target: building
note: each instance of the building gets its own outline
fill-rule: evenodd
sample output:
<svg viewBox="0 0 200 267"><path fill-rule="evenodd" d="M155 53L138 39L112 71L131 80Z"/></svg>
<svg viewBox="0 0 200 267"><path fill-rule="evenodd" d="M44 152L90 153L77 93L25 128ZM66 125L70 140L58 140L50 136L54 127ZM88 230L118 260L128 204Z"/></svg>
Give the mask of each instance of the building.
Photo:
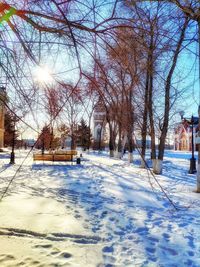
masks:
<svg viewBox="0 0 200 267"><path fill-rule="evenodd" d="M116 145L114 149L117 149L117 144L119 140L118 130L117 126L116 117L117 108L113 105L111 105L105 109L105 107L101 101L100 99L96 104L94 108L93 115L93 149L98 150L103 149L109 146L110 132L109 124L107 120L107 116L108 114L110 121L111 126L112 124L113 136L115 136L114 140L115 144ZM120 116L125 116L120 118L123 122L122 127L121 142L122 140L122 151L123 151L128 148L127 137L127 131L126 127L128 122L126 119L127 115L125 112ZM137 140L137 145L141 147L141 139L139 139L140 134L135 133ZM151 136L147 136L147 138L146 145L149 149L151 144L150 137ZM133 140L133 144L134 142L134 136L132 136ZM106 115L106 111L108 112Z"/></svg>
<svg viewBox="0 0 200 267"><path fill-rule="evenodd" d="M189 120L183 119L181 123L177 124L176 129L175 127L174 149L176 150L187 151L191 151L192 149L192 127L191 120ZM198 131L198 117L194 117L193 124L193 130L194 146L194 150L197 150L197 146L195 144L195 138Z"/></svg>
<svg viewBox="0 0 200 267"><path fill-rule="evenodd" d="M104 108L100 100L99 100L95 106L94 108L93 117L93 148L96 149L100 149L104 147L104 143L106 136L106 113Z"/></svg>
<svg viewBox="0 0 200 267"><path fill-rule="evenodd" d="M6 99L6 92L5 87L0 87L0 149L4 147L4 133L5 129L4 129L5 113L5 107L4 102Z"/></svg>

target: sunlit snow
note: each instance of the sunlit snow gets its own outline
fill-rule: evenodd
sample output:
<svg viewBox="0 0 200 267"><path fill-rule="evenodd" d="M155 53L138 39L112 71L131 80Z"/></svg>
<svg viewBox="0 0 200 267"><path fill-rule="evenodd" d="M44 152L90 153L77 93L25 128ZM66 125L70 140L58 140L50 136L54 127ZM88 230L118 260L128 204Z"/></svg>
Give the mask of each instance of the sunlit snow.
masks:
<svg viewBox="0 0 200 267"><path fill-rule="evenodd" d="M139 167L139 157L134 154L134 163L129 165L126 160L109 159L108 155L95 153L84 154L81 165L66 163L53 163L33 162L31 154L27 159L10 188L7 195L0 204L0 266L83 266L88 267L133 266L200 266L200 259L199 255L200 247L200 195L193 192L195 188L196 179L195 175L189 175L188 171L190 154L166 151L163 175L156 176L173 202L179 208L178 212L173 208L158 187L152 177L148 175L147 171ZM27 151L17 151L16 165L10 167L8 153L0 153L0 184L1 194L19 166ZM149 180L153 185L153 191L150 185Z"/></svg>

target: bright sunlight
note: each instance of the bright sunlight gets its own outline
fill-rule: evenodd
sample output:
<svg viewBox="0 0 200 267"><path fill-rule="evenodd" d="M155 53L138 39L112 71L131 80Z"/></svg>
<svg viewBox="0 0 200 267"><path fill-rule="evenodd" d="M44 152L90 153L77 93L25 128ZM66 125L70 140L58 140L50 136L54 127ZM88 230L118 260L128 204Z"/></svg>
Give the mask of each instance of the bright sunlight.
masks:
<svg viewBox="0 0 200 267"><path fill-rule="evenodd" d="M37 66L34 71L34 80L39 83L44 84L48 84L52 82L53 80L53 78L51 74L50 73L49 69L45 66Z"/></svg>

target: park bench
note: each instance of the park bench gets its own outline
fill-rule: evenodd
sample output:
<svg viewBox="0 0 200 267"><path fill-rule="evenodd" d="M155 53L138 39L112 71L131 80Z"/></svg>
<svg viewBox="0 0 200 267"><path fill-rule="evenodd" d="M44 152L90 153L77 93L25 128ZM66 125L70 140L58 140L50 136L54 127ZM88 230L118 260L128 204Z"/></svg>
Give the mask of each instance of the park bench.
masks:
<svg viewBox="0 0 200 267"><path fill-rule="evenodd" d="M71 150L67 151L57 151L41 154L43 153L34 153L33 156L33 160L36 161L54 161L73 161L73 157L77 155L77 151L75 150Z"/></svg>

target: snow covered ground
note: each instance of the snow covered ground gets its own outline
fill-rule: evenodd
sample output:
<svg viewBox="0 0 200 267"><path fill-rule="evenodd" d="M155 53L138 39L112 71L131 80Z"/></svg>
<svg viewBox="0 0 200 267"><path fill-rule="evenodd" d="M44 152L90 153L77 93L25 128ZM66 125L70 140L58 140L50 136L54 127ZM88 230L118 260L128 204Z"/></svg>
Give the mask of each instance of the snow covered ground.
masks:
<svg viewBox="0 0 200 267"><path fill-rule="evenodd" d="M168 151L165 158L163 175L156 177L178 209L175 210L158 186L152 176L145 170L139 167L139 159L137 155L134 156L134 164L129 165L125 160L110 159L106 154L84 154L82 164L78 165L69 163L50 164L39 162L33 163L31 154L27 159L20 170L5 197L0 203L0 266L33 266L37 267L60 266L103 267L120 266L158 266L162 267L189 266L200 266L200 194L194 193L196 180L195 175L189 175L188 171L190 154ZM27 152L18 150L17 154L16 165L10 167L8 153L0 153L0 193L2 193L15 173Z"/></svg>

